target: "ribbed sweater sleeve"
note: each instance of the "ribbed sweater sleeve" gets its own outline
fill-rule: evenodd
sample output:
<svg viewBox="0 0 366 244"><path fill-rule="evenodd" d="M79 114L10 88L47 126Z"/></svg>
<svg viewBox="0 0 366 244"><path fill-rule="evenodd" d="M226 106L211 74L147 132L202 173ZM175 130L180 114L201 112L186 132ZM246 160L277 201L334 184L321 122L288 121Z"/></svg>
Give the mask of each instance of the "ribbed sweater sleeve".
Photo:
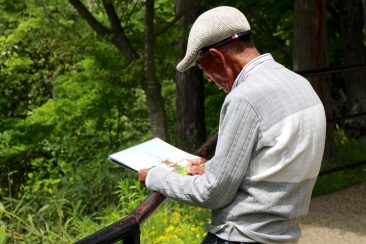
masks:
<svg viewBox="0 0 366 244"><path fill-rule="evenodd" d="M251 105L245 99L232 96L229 94L226 99L222 108L220 119L219 136L215 154L213 158L206 163L204 175L193 176L182 176L158 167L154 168L149 171L148 178L146 184L149 189L156 191L170 198L207 208L214 209L222 208L230 203L233 199L244 177L251 157L254 144L256 143L259 132L259 124L257 115Z"/></svg>

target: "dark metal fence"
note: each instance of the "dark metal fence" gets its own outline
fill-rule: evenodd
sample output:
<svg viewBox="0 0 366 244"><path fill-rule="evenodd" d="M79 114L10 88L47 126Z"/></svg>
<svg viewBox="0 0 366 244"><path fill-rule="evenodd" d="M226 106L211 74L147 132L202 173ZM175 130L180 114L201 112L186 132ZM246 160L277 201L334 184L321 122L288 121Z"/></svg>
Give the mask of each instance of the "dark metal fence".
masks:
<svg viewBox="0 0 366 244"><path fill-rule="evenodd" d="M297 73L303 76L307 77L320 76L332 74L334 73L347 72L361 69L366 68L366 64L354 64L356 65L351 65L345 66L335 67L319 69L310 70L298 71L294 71Z"/></svg>
<svg viewBox="0 0 366 244"><path fill-rule="evenodd" d="M110 243L114 243L121 240L127 244L136 244L140 243L140 226L153 212L166 198L166 197L154 191L149 197L127 216L120 220L86 237L76 242L78 244L83 244ZM361 65L356 65L322 69L318 70L299 71L298 73L306 77L328 75L333 73L344 72L365 68L366 64L359 64ZM194 154L201 157L207 158L212 154L215 149L217 141L217 134L216 134L202 145ZM341 170L345 170L361 166L366 165L366 160L360 162L321 171L319 175L324 175L333 173ZM342 117L329 119L326 123L335 123L361 116L365 116L366 112L361 112L363 113L354 114Z"/></svg>

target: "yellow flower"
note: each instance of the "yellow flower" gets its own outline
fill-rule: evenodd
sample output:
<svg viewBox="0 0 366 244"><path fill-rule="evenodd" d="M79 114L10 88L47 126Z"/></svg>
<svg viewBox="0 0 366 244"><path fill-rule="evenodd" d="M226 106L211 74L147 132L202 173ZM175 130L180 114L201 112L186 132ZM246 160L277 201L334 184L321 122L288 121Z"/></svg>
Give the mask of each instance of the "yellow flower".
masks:
<svg viewBox="0 0 366 244"><path fill-rule="evenodd" d="M169 226L165 229L166 233L170 232L174 230L174 226L171 225Z"/></svg>
<svg viewBox="0 0 366 244"><path fill-rule="evenodd" d="M192 232L199 233L200 228L195 226L192 226L190 229Z"/></svg>

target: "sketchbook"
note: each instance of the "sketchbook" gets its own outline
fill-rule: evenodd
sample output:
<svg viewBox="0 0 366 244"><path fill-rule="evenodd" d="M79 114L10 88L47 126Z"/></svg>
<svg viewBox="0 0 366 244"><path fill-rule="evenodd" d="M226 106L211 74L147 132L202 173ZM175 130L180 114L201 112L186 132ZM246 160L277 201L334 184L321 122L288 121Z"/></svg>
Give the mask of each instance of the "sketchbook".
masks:
<svg viewBox="0 0 366 244"><path fill-rule="evenodd" d="M159 138L155 138L137 145L115 153L108 156L108 159L126 168L138 171L145 168L149 168L154 166L158 167L162 167L167 169L171 171L174 171L182 175L186 175L186 167L188 163L188 160L193 159L199 158L199 157L188 153L175 147L170 144L165 142Z"/></svg>

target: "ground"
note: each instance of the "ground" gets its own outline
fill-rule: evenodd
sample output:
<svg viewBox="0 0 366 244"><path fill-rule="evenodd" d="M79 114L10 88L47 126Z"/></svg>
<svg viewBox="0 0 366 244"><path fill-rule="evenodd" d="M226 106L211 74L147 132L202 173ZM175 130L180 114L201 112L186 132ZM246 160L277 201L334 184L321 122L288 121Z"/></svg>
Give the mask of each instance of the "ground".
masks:
<svg viewBox="0 0 366 244"><path fill-rule="evenodd" d="M303 233L299 243L302 244L339 244L343 243L358 244L366 244L366 183L351 187L338 192L320 196L312 199L308 216L304 217L301 221L301 224Z"/></svg>

